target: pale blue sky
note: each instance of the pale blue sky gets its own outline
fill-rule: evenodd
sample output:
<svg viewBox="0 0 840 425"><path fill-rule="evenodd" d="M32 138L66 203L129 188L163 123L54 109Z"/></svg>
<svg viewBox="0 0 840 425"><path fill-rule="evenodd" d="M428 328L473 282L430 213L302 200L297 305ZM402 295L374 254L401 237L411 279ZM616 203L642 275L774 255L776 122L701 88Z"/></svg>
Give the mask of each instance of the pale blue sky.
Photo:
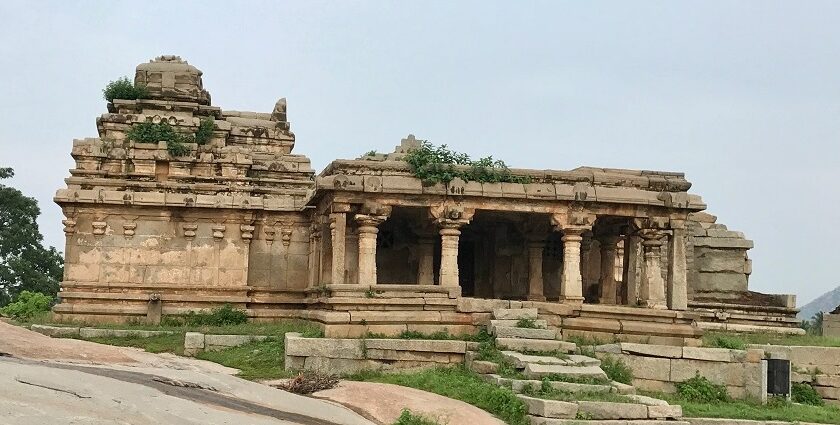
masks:
<svg viewBox="0 0 840 425"><path fill-rule="evenodd" d="M63 250L62 215L50 198L68 174L72 139L96 136L95 117L106 111L100 90L107 81L133 73L135 65L161 54L178 54L205 72L204 83L217 107L269 112L279 97L288 97L290 122L297 137L296 153L308 154L318 171L332 158L351 158L369 150L389 151L408 133L478 156L492 154L513 166L564 169L582 165L683 171L720 221L756 240L751 288L763 292L797 293L801 304L838 285L838 220L840 211L840 3L823 1L581 2L442 1L430 2L232 2L226 1L48 2L4 0L0 5L0 166L14 166L18 176L11 183L38 199L44 213L39 222L47 242Z"/></svg>

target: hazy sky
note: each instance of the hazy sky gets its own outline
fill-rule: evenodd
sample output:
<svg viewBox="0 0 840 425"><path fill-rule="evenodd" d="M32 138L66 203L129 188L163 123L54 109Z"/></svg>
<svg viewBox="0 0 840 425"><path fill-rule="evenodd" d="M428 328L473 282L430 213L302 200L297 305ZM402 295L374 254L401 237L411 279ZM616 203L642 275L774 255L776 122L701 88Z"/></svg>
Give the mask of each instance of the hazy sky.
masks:
<svg viewBox="0 0 840 425"><path fill-rule="evenodd" d="M48 243L63 249L62 214L51 198L73 164L70 153L73 138L96 137L95 118L106 111L100 89L110 80L134 73L134 66L161 54L177 54L202 70L214 104L223 108L269 112L278 98L287 96L292 129L297 135L296 153L307 154L318 172L333 158L353 158L368 150L390 151L407 133L478 156L493 155L516 167L567 169L582 165L683 171L719 221L755 240L751 290L798 294L801 304L840 284L838 277L840 222L840 2L711 1L519 2L465 1L201 2L48 2L3 0L0 6L0 166L13 166L18 176L10 183L38 199L43 212L39 223Z"/></svg>

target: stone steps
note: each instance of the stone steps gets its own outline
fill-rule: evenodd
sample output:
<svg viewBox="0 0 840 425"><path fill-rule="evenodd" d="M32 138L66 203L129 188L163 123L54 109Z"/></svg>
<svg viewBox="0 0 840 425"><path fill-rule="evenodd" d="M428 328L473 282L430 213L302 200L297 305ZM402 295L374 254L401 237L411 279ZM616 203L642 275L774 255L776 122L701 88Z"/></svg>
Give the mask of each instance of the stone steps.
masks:
<svg viewBox="0 0 840 425"><path fill-rule="evenodd" d="M572 419L583 418L604 421L611 421L615 420L624 421L659 420L678 419L682 417L682 410L680 406L663 405L651 406L645 404L598 401L562 401L541 399L520 394L516 396L525 403L532 418L532 423L540 423L551 424L556 422L539 422L540 419Z"/></svg>
<svg viewBox="0 0 840 425"><path fill-rule="evenodd" d="M496 327L517 327L518 320L508 319L494 319L489 321L488 330L492 335ZM538 319L533 322L536 327L542 329L547 329L547 320Z"/></svg>
<svg viewBox="0 0 840 425"><path fill-rule="evenodd" d="M512 362L517 369L524 369L527 364L555 365L578 366L600 366L601 362L598 359L580 355L568 355L564 358L554 356L532 355L523 354L515 351L502 351L502 355L508 360Z"/></svg>
<svg viewBox="0 0 840 425"><path fill-rule="evenodd" d="M502 308L502 309L493 309L493 318L499 320L503 320L538 319L538 308L517 308L519 309Z"/></svg>
<svg viewBox="0 0 840 425"><path fill-rule="evenodd" d="M531 364L527 364L523 371L526 377L534 379L540 379L547 376L555 374L576 378L584 378L607 379L607 375L597 366L577 366L555 365Z"/></svg>
<svg viewBox="0 0 840 425"><path fill-rule="evenodd" d="M546 352L557 351L567 353L575 353L577 349L577 345L571 342L556 340L531 339L525 338L506 338L498 337L496 340L496 346L500 349L514 351L535 351Z"/></svg>
<svg viewBox="0 0 840 425"><path fill-rule="evenodd" d="M550 381L550 385L556 390L574 393L584 392L585 393L604 393L617 392L616 388L610 385L573 383L557 381ZM519 393L525 388L529 386L532 388L538 388L542 385L542 381L538 380L514 379L506 378L493 374L482 375L483 379L493 384L501 386L509 386L515 393Z"/></svg>
<svg viewBox="0 0 840 425"><path fill-rule="evenodd" d="M555 340L557 336L557 331L552 329L543 329L523 328L502 326L494 327L493 333L496 337L503 338L518 338L527 339L550 340Z"/></svg>

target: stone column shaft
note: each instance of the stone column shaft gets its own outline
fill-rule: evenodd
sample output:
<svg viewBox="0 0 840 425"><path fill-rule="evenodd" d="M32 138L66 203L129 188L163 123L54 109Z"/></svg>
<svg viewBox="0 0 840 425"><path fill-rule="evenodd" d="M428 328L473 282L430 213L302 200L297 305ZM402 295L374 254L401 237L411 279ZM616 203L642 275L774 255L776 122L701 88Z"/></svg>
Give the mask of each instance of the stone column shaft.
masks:
<svg viewBox="0 0 840 425"><path fill-rule="evenodd" d="M625 240L625 247L624 252L625 256L624 265L624 276L623 281L627 289L627 303L632 306L636 306L640 297L639 290L641 279L641 275L643 268L643 262L644 256L641 244L641 238L637 235L628 235Z"/></svg>
<svg viewBox="0 0 840 425"><path fill-rule="evenodd" d="M330 216L330 228L332 240L332 266L331 275L333 284L345 284L345 279L346 267L345 263L346 237L346 213L332 213Z"/></svg>
<svg viewBox="0 0 840 425"><path fill-rule="evenodd" d="M688 301L687 290L687 268L685 238L685 225L684 221L672 220L672 234L669 239L668 262L668 308L674 310L686 310Z"/></svg>
<svg viewBox="0 0 840 425"><path fill-rule="evenodd" d="M431 239L421 238L418 242L418 270L417 283L420 285L434 285L434 243Z"/></svg>
<svg viewBox="0 0 840 425"><path fill-rule="evenodd" d="M538 241L540 242L531 242L528 244L529 256L529 283L528 300L537 301L545 301L544 291L543 270L543 253L545 245L545 242Z"/></svg>
<svg viewBox="0 0 840 425"><path fill-rule="evenodd" d="M562 238L563 244L563 267L561 279L560 300L573 303L582 303L584 299L583 294L581 268L580 264L581 254L582 229L564 229Z"/></svg>
<svg viewBox="0 0 840 425"><path fill-rule="evenodd" d="M459 238L461 233L458 228L450 225L445 225L440 229L441 241L440 283L441 286L455 287L459 286L458 253Z"/></svg>
<svg viewBox="0 0 840 425"><path fill-rule="evenodd" d="M600 304L616 304L617 289L615 275L616 253L616 245L617 239L614 237L607 237L600 240Z"/></svg>
<svg viewBox="0 0 840 425"><path fill-rule="evenodd" d="M640 287L640 299L648 308L663 309L667 309L665 287L665 282L662 276L661 260L662 232L658 230L650 229L642 229L642 233L644 253L644 269L643 278Z"/></svg>
<svg viewBox="0 0 840 425"><path fill-rule="evenodd" d="M385 219L383 217L364 215L356 215L356 220L359 224L358 231L359 252L358 283L362 285L377 285L376 247L378 230L377 226Z"/></svg>

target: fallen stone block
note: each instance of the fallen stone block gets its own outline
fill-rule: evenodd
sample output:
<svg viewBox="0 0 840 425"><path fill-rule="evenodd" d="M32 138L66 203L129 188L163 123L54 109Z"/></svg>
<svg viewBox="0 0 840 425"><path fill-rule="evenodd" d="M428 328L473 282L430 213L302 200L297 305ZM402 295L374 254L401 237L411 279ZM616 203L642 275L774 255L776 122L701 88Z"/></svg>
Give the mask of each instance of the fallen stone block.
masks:
<svg viewBox="0 0 840 425"><path fill-rule="evenodd" d="M652 419L674 419L682 417L682 407L678 405L669 405L648 405L648 417Z"/></svg>
<svg viewBox="0 0 840 425"><path fill-rule="evenodd" d="M498 365L495 363L487 361L471 361L470 364L470 369L479 374L495 374L498 369Z"/></svg>

